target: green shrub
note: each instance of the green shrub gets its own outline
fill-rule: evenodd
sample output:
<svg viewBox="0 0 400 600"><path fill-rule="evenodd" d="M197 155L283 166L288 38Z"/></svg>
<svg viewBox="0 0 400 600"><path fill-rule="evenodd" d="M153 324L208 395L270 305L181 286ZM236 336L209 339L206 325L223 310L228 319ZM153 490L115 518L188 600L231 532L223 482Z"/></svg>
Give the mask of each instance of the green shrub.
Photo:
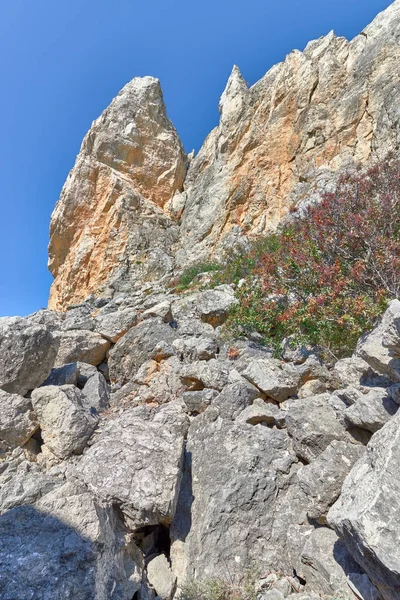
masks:
<svg viewBox="0 0 400 600"><path fill-rule="evenodd" d="M295 345L304 343L322 348L336 357L346 356L352 352L360 335L372 326L376 317L382 313L390 299L398 296L400 289L400 166L398 161L387 161L366 171L343 175L339 180L336 192L323 195L321 203L308 207L302 217L253 245L250 252L229 257L225 269L216 275L217 282L246 279L238 291L239 301L228 322L228 330L236 336L255 331L262 335L265 343L278 349L285 338L290 338Z"/></svg>
<svg viewBox="0 0 400 600"><path fill-rule="evenodd" d="M204 580L200 582L191 580L187 582L181 587L180 600L257 600L256 584L257 578L257 572L249 571L239 578L235 578L237 581L214 578Z"/></svg>
<svg viewBox="0 0 400 600"><path fill-rule="evenodd" d="M179 277L177 284L177 288L182 290L188 288L192 283L195 277L201 273L210 272L216 272L221 269L221 265L215 262L199 262L185 269Z"/></svg>

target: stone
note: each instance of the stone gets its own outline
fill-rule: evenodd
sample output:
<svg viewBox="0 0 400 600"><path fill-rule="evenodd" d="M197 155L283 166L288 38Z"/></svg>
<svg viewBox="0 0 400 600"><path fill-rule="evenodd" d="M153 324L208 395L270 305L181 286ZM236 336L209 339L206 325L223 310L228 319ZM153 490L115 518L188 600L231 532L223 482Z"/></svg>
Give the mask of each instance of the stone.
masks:
<svg viewBox="0 0 400 600"><path fill-rule="evenodd" d="M205 389L197 391L190 391L186 392L182 395L182 399L188 411L193 414L198 414L205 411L206 409L218 395L218 391L213 389L209 389L205 388Z"/></svg>
<svg viewBox="0 0 400 600"><path fill-rule="evenodd" d="M46 446L60 459L64 459L73 454L80 454L85 447L97 424L97 420L85 409L82 402L80 390L71 384L59 387L49 386L36 389L32 394L32 403L40 425L42 438Z"/></svg>
<svg viewBox="0 0 400 600"><path fill-rule="evenodd" d="M390 302L387 309L381 319L379 324L370 332L361 337L356 349L356 354L366 361L374 370L383 375L388 377L395 382L400 381L400 360L393 351L393 344L400 349L400 338L393 339L394 334L397 330L397 323L400 318L400 301L396 299Z"/></svg>
<svg viewBox="0 0 400 600"><path fill-rule="evenodd" d="M240 422L244 422L252 425L263 424L272 426L283 420L282 413L277 406L270 403L265 403L262 399L258 400L256 399L251 406L246 407L238 416L236 421Z"/></svg>
<svg viewBox="0 0 400 600"><path fill-rule="evenodd" d="M270 360L257 360L250 363L247 368L243 371L242 375L269 397L278 402L282 402L291 396L296 394L299 383L300 377L296 378L282 365L278 361Z"/></svg>
<svg viewBox="0 0 400 600"><path fill-rule="evenodd" d="M56 487L60 482L57 478L41 471L41 469L34 463L26 461L23 454L13 458L7 465L6 468L0 475L0 514L4 514L9 510L17 506L32 505L42 497Z"/></svg>
<svg viewBox="0 0 400 600"><path fill-rule="evenodd" d="M340 494L343 482L355 463L366 451L364 446L355 444L345 441L341 441L333 440L319 456L309 464L304 466L298 471L297 476L299 482L302 489L310 500L309 508L307 512L309 519L317 519L319 522L326 523L326 516L331 505L336 501Z"/></svg>
<svg viewBox="0 0 400 600"><path fill-rule="evenodd" d="M313 379L315 380L310 380L306 382L302 385L298 391L298 398L305 398L316 395L321 394L327 391L326 383L317 379Z"/></svg>
<svg viewBox="0 0 400 600"><path fill-rule="evenodd" d="M144 362L152 359L156 359L159 352L158 346L162 341L170 345L177 336L177 333L167 324L163 323L161 319L152 319L141 322L135 327L129 330L115 345L110 351L109 362L110 382L117 382L123 385L130 380L135 374Z"/></svg>
<svg viewBox="0 0 400 600"><path fill-rule="evenodd" d="M321 527L314 530L308 539L301 554L301 562L296 572L307 581L307 586L315 592L319 592L325 597L337 597L349 600L354 600L361 597L357 592L356 584L352 584L355 594L349 586L348 581L357 581L357 575L363 575L363 571L351 556L334 531L326 527Z"/></svg>
<svg viewBox="0 0 400 600"><path fill-rule="evenodd" d="M93 331L95 327L95 323L94 319L92 315L91 307L87 304L82 304L68 310L67 311L64 319L62 325L62 331L82 330Z"/></svg>
<svg viewBox="0 0 400 600"><path fill-rule="evenodd" d="M194 360L209 360L213 358L216 358L219 351L219 346L216 339L209 337L186 337L176 339L172 344L172 346L176 352L185 359Z"/></svg>
<svg viewBox="0 0 400 600"><path fill-rule="evenodd" d="M101 373L98 372L88 379L82 390L81 396L81 400L84 407L91 412L99 413L110 407L110 392L109 387L104 377Z"/></svg>
<svg viewBox="0 0 400 600"><path fill-rule="evenodd" d="M83 486L76 482L65 482L47 493L33 505L17 506L0 516L0 560L2 567L2 575L0 579L0 594L3 600L25 600L29 598L48 600L55 598L62 600L92 598L94 593L99 600L129 600L140 589L142 576L140 561L137 550L111 507L103 506L94 500Z"/></svg>
<svg viewBox="0 0 400 600"><path fill-rule="evenodd" d="M17 394L10 394L0 389L0 456L2 445L4 450L8 450L25 444L34 433L39 425L35 413L33 412L31 400L23 397Z"/></svg>
<svg viewBox="0 0 400 600"><path fill-rule="evenodd" d="M150 308L144 311L141 315L141 319L144 320L151 318L160 317L163 322L167 323L172 322L173 318L171 310L171 302L167 300L163 301L163 302L156 304Z"/></svg>
<svg viewBox="0 0 400 600"><path fill-rule="evenodd" d="M170 600L174 594L176 582L176 578L172 573L168 560L164 554L161 554L150 560L147 566L147 576L149 583L155 590L158 597L162 600Z"/></svg>
<svg viewBox="0 0 400 600"><path fill-rule="evenodd" d="M10 317L1 317L0 322L0 388L7 392L24 396L29 391L39 386L48 376L54 364L58 348L58 342L53 336L49 329L42 325L32 324L28 318Z"/></svg>
<svg viewBox="0 0 400 600"><path fill-rule="evenodd" d="M171 554L173 572L179 572L179 581L194 578L207 579L217 577L225 578L226 572L242 572L253 565L262 565L263 569L284 570L293 568L292 557L287 550L289 544L294 550L293 527L297 530L299 545L304 544L301 531L308 530L301 491L297 488L287 499L287 511L283 511L283 502L276 502L286 496L292 486L288 485L298 461L291 449L290 439L285 431L246 424L218 418L210 422L207 416L208 411L194 419L189 430L187 446L187 470L182 485L176 517L171 527L173 544Z"/></svg>
<svg viewBox="0 0 400 600"><path fill-rule="evenodd" d="M223 324L226 320L230 311L238 302L234 295L234 290L229 285L222 285L210 290L204 291L197 296L196 303L197 311L201 319L205 322L210 324L215 327Z"/></svg>
<svg viewBox="0 0 400 600"><path fill-rule="evenodd" d="M201 390L205 388L215 389L221 391L228 382L229 370L228 366L224 362L214 359L207 361L194 361L193 363L183 366L180 376L182 383L190 390Z"/></svg>
<svg viewBox="0 0 400 600"><path fill-rule="evenodd" d="M374 388L360 397L357 401L344 411L344 417L347 423L374 433L380 429L396 413L399 407L392 399L386 390L382 388Z"/></svg>
<svg viewBox="0 0 400 600"><path fill-rule="evenodd" d="M78 361L77 364L79 375L78 373L77 384L79 388L83 388L87 382L89 378L95 375L99 371L96 367L88 363Z"/></svg>
<svg viewBox="0 0 400 600"><path fill-rule="evenodd" d="M329 403L329 394L323 394L318 396L310 397L305 399L288 401L283 408L286 414L285 419L287 430L293 441L293 447L296 453L300 458L308 463L313 460L326 449L333 440L343 441L349 438L344 427L337 418L334 410Z"/></svg>
<svg viewBox="0 0 400 600"><path fill-rule="evenodd" d="M250 406L254 400L260 396L260 392L256 387L251 384L244 378L241 378L237 381L226 385L221 392L213 402L213 406L218 409L220 417L232 420L236 419L243 410Z"/></svg>
<svg viewBox="0 0 400 600"><path fill-rule="evenodd" d="M73 362L83 362L96 366L103 361L110 346L110 342L97 333L89 331L79 330L71 330L55 334L59 342L59 347L55 364L58 367Z"/></svg>
<svg viewBox="0 0 400 600"><path fill-rule="evenodd" d="M49 252L49 268L55 278L51 290L49 307L63 310L72 303L80 302L90 294L111 298L116 288L122 292L131 290L138 280L155 280L171 272L172 264L172 247L178 236L178 227L164 212L163 207L176 191L181 191L186 170L186 156L176 131L167 116L159 81L152 77L137 77L125 86L99 118L92 125L83 142L75 164L65 184L51 220Z"/></svg>
<svg viewBox="0 0 400 600"><path fill-rule="evenodd" d="M120 310L110 313L99 314L96 318L95 327L95 331L108 340L113 343L115 343L133 327L137 324L138 320L137 310L132 308L128 308L123 310Z"/></svg>
<svg viewBox="0 0 400 600"><path fill-rule="evenodd" d="M328 521L344 542L349 552L366 573L380 592L384 600L395 600L400 595L400 558L397 541L400 524L399 519L400 486L397 474L400 462L400 413L397 413L382 429L373 435L364 455L355 465L345 480L340 497L328 512Z"/></svg>
<svg viewBox="0 0 400 600"><path fill-rule="evenodd" d="M79 374L79 368L77 362L72 362L74 363L69 363L57 368L53 368L49 376L42 384L42 386L55 385L55 386L68 385L77 385Z"/></svg>
<svg viewBox="0 0 400 600"><path fill-rule="evenodd" d="M82 478L92 492L105 501L117 503L133 529L149 525L169 524L174 516L179 491L183 453L183 435L170 430L168 426L160 427L159 423L153 423L137 416L135 409L128 409L119 417L104 423L102 433L86 452L77 466L77 475Z"/></svg>

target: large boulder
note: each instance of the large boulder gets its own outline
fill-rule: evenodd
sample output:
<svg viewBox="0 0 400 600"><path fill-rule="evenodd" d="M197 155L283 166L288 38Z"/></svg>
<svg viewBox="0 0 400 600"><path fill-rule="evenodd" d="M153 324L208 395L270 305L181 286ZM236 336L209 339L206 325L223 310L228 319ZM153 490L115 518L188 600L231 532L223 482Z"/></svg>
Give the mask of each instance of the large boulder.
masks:
<svg viewBox="0 0 400 600"><path fill-rule="evenodd" d="M335 440L342 441L348 439L348 435L344 427L337 418L336 414L329 401L329 393L298 400L290 400L284 404L286 426L289 434L292 438L294 450L299 457L308 463L314 459L326 449L331 442Z"/></svg>
<svg viewBox="0 0 400 600"><path fill-rule="evenodd" d="M73 454L80 454L85 447L97 424L97 420L84 406L79 389L72 385L59 386L52 386L41 387L32 392L32 403L40 424L43 441L49 450L60 459L64 459Z"/></svg>
<svg viewBox="0 0 400 600"><path fill-rule="evenodd" d="M180 486L184 436L176 427L169 427L167 423L154 423L139 416L136 409L129 409L116 419L105 422L98 440L86 451L77 468L77 473L97 496L106 501L118 504L134 529L147 525L166 524L170 523L174 515Z"/></svg>
<svg viewBox="0 0 400 600"><path fill-rule="evenodd" d="M400 481L398 475L400 467L400 414L398 413L372 437L367 447L367 451L354 466L344 483L340 497L329 511L328 520L342 539L355 560L359 563L379 590L385 600L397 600L400 596L400 555L398 541L398 533L400 529Z"/></svg>
<svg viewBox="0 0 400 600"><path fill-rule="evenodd" d="M171 529L173 542L171 552L173 571L179 573L180 581L192 578L205 579L215 577L225 578L227 572L241 572L245 569L262 565L264 569L293 570L292 560L299 552L304 541L301 533L309 531L304 504L305 497L298 485L289 485L297 466L297 459L291 448L290 439L286 432L259 425L253 425L212 417L212 412L207 411L194 420L189 431L187 446L187 462L176 516ZM288 549L289 545L293 552L292 556Z"/></svg>
<svg viewBox="0 0 400 600"><path fill-rule="evenodd" d="M56 335L59 342L59 348L57 354L55 365L57 367L70 363L78 361L96 366L103 362L106 356L107 351L110 346L110 342L97 333L86 330L67 330L69 331L57 332Z"/></svg>
<svg viewBox="0 0 400 600"><path fill-rule="evenodd" d="M359 342L356 349L356 355L360 357L364 360L377 372L388 377L394 381L400 381L400 335L399 331L400 325L400 300L396 300L391 301L380 322L372 331L362 337Z"/></svg>
<svg viewBox="0 0 400 600"><path fill-rule="evenodd" d="M299 386L301 377L300 373L295 373L284 364L282 365L279 361L271 359L269 360L261 360L252 361L243 372L243 376L270 398L278 402L282 402L296 393Z"/></svg>
<svg viewBox="0 0 400 600"><path fill-rule="evenodd" d="M316 519L322 523L326 522L326 516L331 505L336 501L340 494L343 481L350 471L355 462L365 453L365 446L358 445L343 441L333 440L321 454L310 464L304 466L298 471L297 476L301 487L309 499L310 504L307 513L309 518Z"/></svg>
<svg viewBox="0 0 400 600"><path fill-rule="evenodd" d="M24 396L29 391L39 386L48 376L54 364L58 348L58 342L47 327L30 323L28 318L11 317L0 318L0 388L10 393L16 393Z"/></svg>
<svg viewBox="0 0 400 600"><path fill-rule="evenodd" d="M160 319L150 319L138 324L137 326L129 330L116 344L110 352L109 363L109 371L111 381L123 384L130 380L142 364L148 360L153 359L157 359L164 351L159 344L170 345L177 336L176 331Z"/></svg>
<svg viewBox="0 0 400 600"><path fill-rule="evenodd" d="M102 312L97 316L95 324L95 331L101 334L105 338L114 343L115 343L130 329L137 324L138 316L136 309L128 308L123 310L119 310L111 313L105 312L107 311Z"/></svg>
<svg viewBox="0 0 400 600"><path fill-rule="evenodd" d="M229 312L238 302L234 295L234 291L229 285L222 285L213 289L202 292L196 297L196 305L199 316L203 321L212 325L215 327L223 324L226 320L229 314Z"/></svg>
<svg viewBox="0 0 400 600"><path fill-rule="evenodd" d="M2 600L24 600L31 598L37 600L86 600L94 598L98 600L130 600L141 585L140 557L130 537L125 533L112 508L100 504L94 500L82 484L74 482L67 482L46 493L35 505L15 506L0 517L0 561L1 565L0 594Z"/></svg>
<svg viewBox="0 0 400 600"><path fill-rule="evenodd" d="M5 450L24 445L33 434L38 427L38 422L35 413L33 412L31 400L23 397L17 394L10 394L0 389L0 454Z"/></svg>

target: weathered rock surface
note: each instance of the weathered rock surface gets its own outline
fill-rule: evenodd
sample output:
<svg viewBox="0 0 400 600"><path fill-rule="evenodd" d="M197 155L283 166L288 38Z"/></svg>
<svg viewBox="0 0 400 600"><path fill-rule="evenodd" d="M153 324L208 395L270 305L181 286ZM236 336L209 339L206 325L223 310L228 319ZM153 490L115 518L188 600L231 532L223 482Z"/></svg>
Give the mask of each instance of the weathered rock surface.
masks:
<svg viewBox="0 0 400 600"><path fill-rule="evenodd" d="M321 395L299 400L291 400L283 407L286 413L285 420L288 431L292 438L294 450L299 457L306 462L310 462L325 450L333 440L343 441L348 439L347 432L336 416L336 414L329 401L329 395L323 394Z"/></svg>
<svg viewBox="0 0 400 600"><path fill-rule="evenodd" d="M365 454L356 464L344 482L341 496L328 513L328 520L342 539L351 554L362 567L379 590L385 600L394 600L400 596L400 558L397 541L400 524L399 510L400 486L398 475L400 460L400 415L396 414L383 428L372 437Z"/></svg>
<svg viewBox="0 0 400 600"><path fill-rule="evenodd" d="M40 424L43 441L52 453L62 460L73 454L80 454L86 446L87 441L96 427L97 421L83 405L80 392L74 385L66 385L61 387L49 386L36 389L32 394L32 403Z"/></svg>
<svg viewBox="0 0 400 600"><path fill-rule="evenodd" d="M2 317L0 321L0 388L8 392L24 395L29 391L40 385L48 376L54 364L58 348L58 343L48 328L42 325L32 325L28 318L10 317Z"/></svg>
<svg viewBox="0 0 400 600"><path fill-rule="evenodd" d="M224 577L226 570L241 569L255 562L268 566L286 563L285 550L291 523L301 523L299 500L293 499L290 513L278 513L275 504L277 495L283 493L292 469L297 460L290 448L290 440L285 432L261 426L253 426L220 419L210 423L206 412L195 420L190 429L187 448L191 458L191 471L192 477L183 482L183 507L178 506L178 519L182 519L182 512L190 521L185 524L181 521L176 533L172 551L172 563L174 569L174 559L185 566L181 577L195 577L204 578L216 576ZM285 535L278 525L279 519L286 529ZM180 550L175 555L175 546Z"/></svg>
<svg viewBox="0 0 400 600"><path fill-rule="evenodd" d="M115 290L125 292L134 288L138 281L159 279L173 271L239 243L245 243L244 235L256 235L276 226L294 204L314 200L334 185L338 170L354 163L364 163L398 149L399 143L396 66L400 55L398 44L400 7L397 0L361 33L350 42L332 32L308 44L303 52L296 50L268 71L256 84L248 88L237 66L233 69L219 103L220 123L209 135L186 173L187 160L178 136L166 114L159 82L152 77L136 78L126 85L92 126L84 140L75 165L68 177L52 217L48 266L55 277L49 307L63 309L93 293L112 298Z"/></svg>
<svg viewBox="0 0 400 600"><path fill-rule="evenodd" d="M32 405L31 401L17 394L10 394L0 389L0 456L2 451L24 445L33 434L38 426L37 418L32 409Z"/></svg>
<svg viewBox="0 0 400 600"><path fill-rule="evenodd" d="M85 138L73 169L69 175L52 216L49 251L49 267L55 278L49 304L51 308L65 309L68 305L83 299L92 293L112 294L113 287L128 286L137 279L155 279L167 273L172 268L171 248L178 235L178 229L163 211L164 204L182 187L186 169L186 156L175 129L167 117L159 81L151 77L134 79L124 87L111 104L93 124Z"/></svg>
<svg viewBox="0 0 400 600"><path fill-rule="evenodd" d="M59 341L59 347L56 358L56 367L62 366L68 363L79 361L96 366L103 362L107 351L110 346L110 342L97 333L85 330L72 330L54 334Z"/></svg>
<svg viewBox="0 0 400 600"><path fill-rule="evenodd" d="M183 436L167 426L161 427L157 424L139 417L134 409L123 412L121 417L107 422L98 440L88 449L77 467L79 475L96 495L105 500L119 505L134 529L135 528L162 523L168 524L174 516L179 491L183 450Z"/></svg>
<svg viewBox="0 0 400 600"><path fill-rule="evenodd" d="M95 597L99 600L130 600L141 584L141 571L136 560L134 545L123 532L112 509L98 504L81 484L74 483L64 483L48 493L33 506L29 505L16 507L0 516L0 560L1 564L0 593L3 600L25 600L32 597L38 600L68 599L85 600Z"/></svg>

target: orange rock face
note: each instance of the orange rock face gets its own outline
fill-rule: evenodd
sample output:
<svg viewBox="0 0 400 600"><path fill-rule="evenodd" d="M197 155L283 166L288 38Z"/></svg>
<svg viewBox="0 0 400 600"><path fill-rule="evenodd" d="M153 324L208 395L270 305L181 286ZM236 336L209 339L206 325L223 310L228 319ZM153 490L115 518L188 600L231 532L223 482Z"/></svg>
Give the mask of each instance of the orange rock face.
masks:
<svg viewBox="0 0 400 600"><path fill-rule="evenodd" d="M75 165L68 178L52 217L49 267L55 277L49 304L51 308L64 309L70 304L84 299L90 293L111 296L116 292L128 292L144 282L170 276L174 270L221 252L231 245L275 227L294 204L312 201L334 186L338 170L357 163L365 163L398 150L400 138L400 112L398 99L400 91L400 4L398 0L351 42L332 33L308 44L304 52L294 51L249 89L236 66L233 70L220 102L220 124L209 135L186 173L187 159L175 130L167 118L158 81L152 78L135 79L124 88L87 134Z"/></svg>
<svg viewBox="0 0 400 600"><path fill-rule="evenodd" d="M49 308L64 310L69 304L85 299L90 293L112 295L115 280L129 287L135 278L160 277L170 266L167 259L160 265L159 254L169 250L176 237L173 224L161 208L175 192L182 189L186 168L186 156L176 131L167 117L158 80L149 77L135 79L125 87L91 128L84 140L74 167L68 177L52 216L50 233L49 268L55 278L50 295Z"/></svg>

